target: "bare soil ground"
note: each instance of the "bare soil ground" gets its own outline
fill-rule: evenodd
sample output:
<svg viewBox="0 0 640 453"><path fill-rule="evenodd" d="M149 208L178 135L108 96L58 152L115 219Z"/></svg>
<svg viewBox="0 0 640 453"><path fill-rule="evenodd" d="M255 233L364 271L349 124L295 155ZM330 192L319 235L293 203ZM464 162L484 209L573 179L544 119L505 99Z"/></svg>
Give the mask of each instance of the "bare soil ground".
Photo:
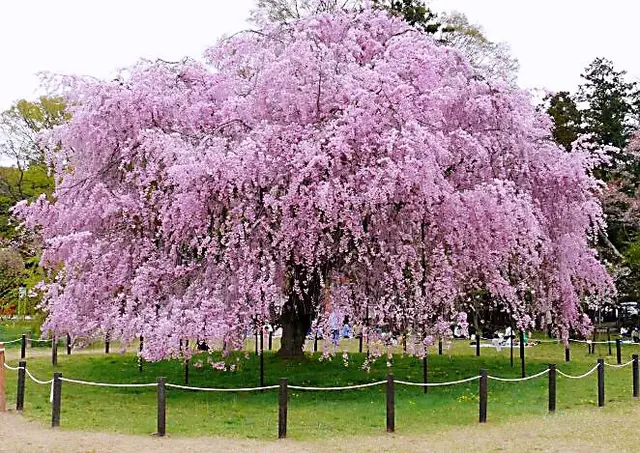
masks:
<svg viewBox="0 0 640 453"><path fill-rule="evenodd" d="M384 452L457 452L524 451L590 452L613 451L619 452L637 451L636 427L640 414L640 401L624 405L618 404L603 409L593 408L549 416L523 419L509 423L478 425L422 436L404 436L398 433L373 437L341 438L323 441L302 442L289 439L282 441L259 441L223 438L159 438L152 436L133 436L94 432L80 432L48 428L39 422L27 420L15 412L0 414L0 452L132 452L139 453L235 451L286 452L341 451Z"/></svg>

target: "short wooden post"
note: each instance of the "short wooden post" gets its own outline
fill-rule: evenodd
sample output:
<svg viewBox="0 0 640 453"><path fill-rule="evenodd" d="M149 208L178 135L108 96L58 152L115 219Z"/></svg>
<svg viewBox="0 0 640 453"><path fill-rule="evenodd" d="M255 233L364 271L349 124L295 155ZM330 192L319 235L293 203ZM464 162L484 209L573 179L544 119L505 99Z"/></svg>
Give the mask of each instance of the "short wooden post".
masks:
<svg viewBox="0 0 640 453"><path fill-rule="evenodd" d="M164 436L166 433L166 377L160 377L157 381L157 436Z"/></svg>
<svg viewBox="0 0 640 453"><path fill-rule="evenodd" d="M617 363L619 366L622 362L621 345L621 341L620 339L616 339L616 353Z"/></svg>
<svg viewBox="0 0 640 453"><path fill-rule="evenodd" d="M363 351L363 341L364 333L361 331L359 338L359 353L362 353Z"/></svg>
<svg viewBox="0 0 640 453"><path fill-rule="evenodd" d="M632 372L633 392L633 397L637 398L639 396L639 358L638 354L633 354Z"/></svg>
<svg viewBox="0 0 640 453"><path fill-rule="evenodd" d="M487 402L488 384L487 369L480 369L479 390L479 423L487 423Z"/></svg>
<svg viewBox="0 0 640 453"><path fill-rule="evenodd" d="M62 377L62 373L54 373L53 380L52 410L52 427L56 427L60 426L61 397L61 388L62 382L60 378Z"/></svg>
<svg viewBox="0 0 640 453"><path fill-rule="evenodd" d="M477 331L476 332L476 356L479 357L480 355L480 349L481 333Z"/></svg>
<svg viewBox="0 0 640 453"><path fill-rule="evenodd" d="M423 358L423 383L426 384L428 383L428 360L426 352ZM424 389L424 393L426 394L428 390L428 388L426 385L422 388Z"/></svg>
<svg viewBox="0 0 640 453"><path fill-rule="evenodd" d="M57 346L58 348L57 341L57 337L54 335L52 338L52 364L53 366L57 366L58 362L57 353Z"/></svg>
<svg viewBox="0 0 640 453"><path fill-rule="evenodd" d="M314 338L314 344L313 351L314 353L318 351L318 336L316 331Z"/></svg>
<svg viewBox="0 0 640 453"><path fill-rule="evenodd" d="M261 331L260 338L260 358L259 356L260 362L260 386L263 387L264 385L264 350L263 346L264 331Z"/></svg>
<svg viewBox="0 0 640 453"><path fill-rule="evenodd" d="M21 353L20 357L21 359L25 359L26 357L26 344L27 346L26 334L22 334L21 339Z"/></svg>
<svg viewBox="0 0 640 453"><path fill-rule="evenodd" d="M388 372L387 376L386 397L386 428L387 432L391 433L395 431L395 424L394 383L394 378L392 374Z"/></svg>
<svg viewBox="0 0 640 453"><path fill-rule="evenodd" d="M556 379L557 375L556 368L556 364L549 364L548 393L549 399L548 406L550 414L556 412Z"/></svg>
<svg viewBox="0 0 640 453"><path fill-rule="evenodd" d="M189 374L190 362L189 358L185 358L185 375L184 379L185 385L189 385ZM189 340L187 339L184 344L185 346L185 350L188 350L189 346Z"/></svg>
<svg viewBox="0 0 640 453"><path fill-rule="evenodd" d="M280 384L279 395L278 428L278 438L281 439L286 438L287 432L287 408L288 398L287 379L282 377Z"/></svg>
<svg viewBox="0 0 640 453"><path fill-rule="evenodd" d="M67 355L71 355L72 346L70 334L68 333L66 336L66 343Z"/></svg>
<svg viewBox="0 0 640 453"><path fill-rule="evenodd" d="M438 349L438 353L439 355L443 355L443 344L442 339L439 339Z"/></svg>
<svg viewBox="0 0 640 453"><path fill-rule="evenodd" d="M610 333L610 329L608 326L606 330L607 331L607 335L608 351L608 355L610 356L612 355L611 338Z"/></svg>
<svg viewBox="0 0 640 453"><path fill-rule="evenodd" d="M5 366L5 347L3 343L0 343L0 412L6 412L6 389Z"/></svg>
<svg viewBox="0 0 640 453"><path fill-rule="evenodd" d="M268 342L268 350L270 351L272 350L272 346L273 332L272 330L269 331Z"/></svg>
<svg viewBox="0 0 640 453"><path fill-rule="evenodd" d="M105 336L105 354L109 354L110 350L110 338L108 332Z"/></svg>
<svg viewBox="0 0 640 453"><path fill-rule="evenodd" d="M603 407L605 404L605 384L604 379L605 381L604 368L604 359L598 359L598 368L597 372L598 380L598 407Z"/></svg>
<svg viewBox="0 0 640 453"><path fill-rule="evenodd" d="M570 346L568 345L566 346L565 347L565 362L570 362Z"/></svg>
<svg viewBox="0 0 640 453"><path fill-rule="evenodd" d="M143 345L143 336L140 336L139 341L139 355L138 362L139 372L142 372L143 366L143 359L141 353L142 355Z"/></svg>
<svg viewBox="0 0 640 453"><path fill-rule="evenodd" d="M526 375L525 362L525 348L524 337L524 333L521 329L520 334L520 350L521 372L521 376L523 379Z"/></svg>
<svg viewBox="0 0 640 453"><path fill-rule="evenodd" d="M18 369L17 391L16 404L16 411L22 411L24 407L25 382L26 368L26 361L23 360L19 362Z"/></svg>

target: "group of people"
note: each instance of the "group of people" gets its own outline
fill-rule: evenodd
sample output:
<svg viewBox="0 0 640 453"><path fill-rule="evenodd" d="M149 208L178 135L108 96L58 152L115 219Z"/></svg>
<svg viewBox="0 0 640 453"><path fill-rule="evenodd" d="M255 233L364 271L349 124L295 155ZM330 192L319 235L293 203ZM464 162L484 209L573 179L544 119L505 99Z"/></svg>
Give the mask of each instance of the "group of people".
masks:
<svg viewBox="0 0 640 453"><path fill-rule="evenodd" d="M632 329L630 328L621 327L620 330L620 336L623 337L629 338L635 343L640 343L640 331L637 326Z"/></svg>

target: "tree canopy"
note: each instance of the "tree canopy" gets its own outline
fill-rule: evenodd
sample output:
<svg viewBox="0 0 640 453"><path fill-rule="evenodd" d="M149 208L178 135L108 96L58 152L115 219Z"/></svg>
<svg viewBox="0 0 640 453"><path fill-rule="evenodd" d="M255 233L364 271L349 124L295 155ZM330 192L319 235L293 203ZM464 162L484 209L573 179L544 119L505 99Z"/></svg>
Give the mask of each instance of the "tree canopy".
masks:
<svg viewBox="0 0 640 453"><path fill-rule="evenodd" d="M49 315L45 328L81 336L109 334L126 342L144 335L143 356L153 360L180 353L180 338L223 339L228 348L239 347L248 327L269 320L283 325L283 352L300 353L306 331L317 316L322 324L330 310L338 310L355 322L372 326L368 341L377 342L379 333L412 330L418 354L435 334L446 334L452 322L463 322L472 296L480 291L490 295L490 302L511 314L521 328L537 320L566 337L570 328L585 331L590 326L580 307L585 297L603 297L614 289L591 243L604 226L597 181L590 172L598 162L589 150L567 153L552 140L550 119L533 108L529 96L505 83L486 80L457 52L383 11L366 8L362 11L312 15L287 23L263 21L259 31L237 34L206 51L207 62L141 62L116 81L73 80L66 97L73 119L50 134L49 160L54 163L58 184L52 199L20 204L18 213L44 236L43 264L59 272L46 293Z"/></svg>

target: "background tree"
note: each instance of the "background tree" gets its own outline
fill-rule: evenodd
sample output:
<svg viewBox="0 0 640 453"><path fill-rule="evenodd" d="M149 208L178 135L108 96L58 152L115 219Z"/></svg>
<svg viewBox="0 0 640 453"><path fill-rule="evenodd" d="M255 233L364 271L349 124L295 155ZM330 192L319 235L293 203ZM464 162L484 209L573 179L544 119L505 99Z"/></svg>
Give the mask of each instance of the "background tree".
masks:
<svg viewBox="0 0 640 453"><path fill-rule="evenodd" d="M585 129L588 133L593 134L598 143L605 145L610 145L621 149L625 148L633 130L636 125L634 119L637 114L635 104L635 97L638 87L636 82L626 80L626 71L617 71L610 60L603 58L596 58L585 70L581 76L584 81L579 88L577 96L578 101L585 104L582 114Z"/></svg>
<svg viewBox="0 0 640 453"><path fill-rule="evenodd" d="M572 96L568 91L562 91L546 97L545 101L547 105L546 111L552 119L554 124L553 133L553 137L557 143L565 147L566 151L570 151L572 145L578 138L582 132L582 114Z"/></svg>
<svg viewBox="0 0 640 453"><path fill-rule="evenodd" d="M0 270L0 298L4 307L20 307L20 314L31 313L35 308L37 298L19 296L18 288L22 287L28 290L34 287L44 276L38 266L40 245L35 237L27 232L19 231L15 222L11 222L11 208L20 201L37 199L42 193L49 197L54 190L54 182L45 161L44 149L37 137L40 133L62 123L68 119L64 104L60 98L42 97L34 102L21 100L0 115L0 155L3 161L10 161L13 165L0 168L0 251L4 257L4 270Z"/></svg>
<svg viewBox="0 0 640 453"><path fill-rule="evenodd" d="M458 50L463 54L473 67L477 69L482 75L491 80L503 80L507 81L515 86L519 64L517 60L511 53L509 47L506 43L496 43L489 40L481 26L472 24L464 14L457 12L440 16L440 41L445 44Z"/></svg>
<svg viewBox="0 0 640 453"><path fill-rule="evenodd" d="M54 185L45 162L44 150L39 141L38 134L45 130L49 130L69 119L65 111L65 106L61 99L55 98L41 97L38 101L34 102L23 100L19 101L8 110L0 114L0 155L3 159L13 163L11 167L0 167L0 237L9 238L16 233L9 224L9 208L21 200L33 199L43 193L51 194Z"/></svg>

